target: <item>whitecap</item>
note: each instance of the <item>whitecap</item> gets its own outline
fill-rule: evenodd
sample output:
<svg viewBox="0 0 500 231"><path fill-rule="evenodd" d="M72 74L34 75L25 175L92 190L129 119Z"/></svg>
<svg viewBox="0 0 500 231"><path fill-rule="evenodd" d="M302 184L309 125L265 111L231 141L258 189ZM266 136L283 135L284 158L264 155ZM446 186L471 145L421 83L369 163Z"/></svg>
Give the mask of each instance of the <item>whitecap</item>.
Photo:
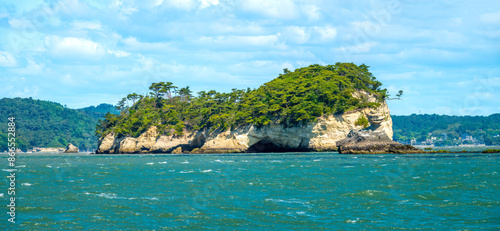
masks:
<svg viewBox="0 0 500 231"><path fill-rule="evenodd" d="M323 161L320 159L314 159L316 160L312 160L315 162Z"/></svg>
<svg viewBox="0 0 500 231"><path fill-rule="evenodd" d="M158 162L158 164L166 164L168 162L165 161L163 162Z"/></svg>
<svg viewBox="0 0 500 231"><path fill-rule="evenodd" d="M209 170L203 170L200 172L204 173L210 172L214 171L211 169L207 169Z"/></svg>
<svg viewBox="0 0 500 231"><path fill-rule="evenodd" d="M156 197L145 197L141 199L152 200L160 200Z"/></svg>
<svg viewBox="0 0 500 231"><path fill-rule="evenodd" d="M151 162L149 163L145 163L148 165L153 165L155 163Z"/></svg>
<svg viewBox="0 0 500 231"><path fill-rule="evenodd" d="M53 167L49 165L45 165L47 166L46 167L51 168Z"/></svg>
<svg viewBox="0 0 500 231"><path fill-rule="evenodd" d="M0 197L4 197L4 194L2 193L0 193Z"/></svg>
<svg viewBox="0 0 500 231"><path fill-rule="evenodd" d="M185 162L181 162L181 164L189 164L189 162L187 161L183 161Z"/></svg>
<svg viewBox="0 0 500 231"><path fill-rule="evenodd" d="M355 166L353 166L344 166L344 168L351 168Z"/></svg>
<svg viewBox="0 0 500 231"><path fill-rule="evenodd" d="M117 199L117 195L113 193L99 193L101 194L96 194L96 196L103 197L109 199Z"/></svg>
<svg viewBox="0 0 500 231"><path fill-rule="evenodd" d="M175 170L169 170L169 172L175 172Z"/></svg>
<svg viewBox="0 0 500 231"><path fill-rule="evenodd" d="M28 183L23 183L20 185L27 186L32 186L32 184Z"/></svg>
<svg viewBox="0 0 500 231"><path fill-rule="evenodd" d="M356 220L346 220L346 223L355 223L359 221L359 218L356 218Z"/></svg>
<svg viewBox="0 0 500 231"><path fill-rule="evenodd" d="M274 163L280 163L283 161L281 160L272 160L269 162Z"/></svg>
<svg viewBox="0 0 500 231"><path fill-rule="evenodd" d="M27 166L25 165L18 165L20 166L16 166L16 168L23 168Z"/></svg>
<svg viewBox="0 0 500 231"><path fill-rule="evenodd" d="M264 200L266 201L270 201L276 203L296 204L300 204L302 205L309 206L310 203L306 201L303 201L299 199L294 198L290 199L285 199L287 200L282 199L278 199L268 198Z"/></svg>
<svg viewBox="0 0 500 231"><path fill-rule="evenodd" d="M180 173L193 173L193 171L180 171Z"/></svg>

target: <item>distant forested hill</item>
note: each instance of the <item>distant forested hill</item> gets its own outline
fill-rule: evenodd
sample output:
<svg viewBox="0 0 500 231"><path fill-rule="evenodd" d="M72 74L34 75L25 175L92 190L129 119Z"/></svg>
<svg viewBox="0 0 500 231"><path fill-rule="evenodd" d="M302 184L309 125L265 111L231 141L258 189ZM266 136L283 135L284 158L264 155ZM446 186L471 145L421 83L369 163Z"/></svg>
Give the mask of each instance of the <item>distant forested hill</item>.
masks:
<svg viewBox="0 0 500 231"><path fill-rule="evenodd" d="M456 116L438 115L434 114L430 115L418 115L414 114L407 116L392 115L394 135L394 139L400 141L408 141L412 139L416 139L420 142L433 137L438 137L438 144L445 145L452 145L459 144L464 137L471 136L475 139L488 145L500 145L500 114L496 113L489 116Z"/></svg>
<svg viewBox="0 0 500 231"><path fill-rule="evenodd" d="M113 105L105 104L79 109L70 109L58 103L28 98L4 98L0 100L0 133L0 151L6 150L7 144L7 129L8 117L14 116L16 124L16 145L24 151L30 148L37 147L64 147L69 143L76 145L80 150L95 149L97 140L94 134L96 124L107 112L116 113L117 111Z"/></svg>

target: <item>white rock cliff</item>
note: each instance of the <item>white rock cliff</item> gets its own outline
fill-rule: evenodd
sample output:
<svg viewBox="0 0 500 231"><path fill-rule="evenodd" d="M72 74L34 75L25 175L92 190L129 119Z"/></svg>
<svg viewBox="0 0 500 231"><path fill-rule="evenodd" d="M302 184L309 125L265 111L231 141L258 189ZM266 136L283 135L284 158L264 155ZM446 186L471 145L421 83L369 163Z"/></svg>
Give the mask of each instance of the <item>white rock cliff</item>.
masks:
<svg viewBox="0 0 500 231"><path fill-rule="evenodd" d="M324 151L337 150L337 142L345 138L351 131L364 129L363 125L356 125L356 121L363 116L369 120L369 128L376 131L385 132L391 140L393 135L391 118L389 109L385 101L377 109L367 108L334 115L318 117L316 121L303 126L287 127L277 124L270 125L259 128L250 125L230 131L216 132L201 131L183 132L187 135L179 137L158 135L157 128L153 126L146 132L136 138L130 137L117 137L112 133L99 140L97 153L107 154L122 153L206 153L251 152L294 151ZM376 102L375 98L364 91L354 93L354 97L364 98L370 102Z"/></svg>

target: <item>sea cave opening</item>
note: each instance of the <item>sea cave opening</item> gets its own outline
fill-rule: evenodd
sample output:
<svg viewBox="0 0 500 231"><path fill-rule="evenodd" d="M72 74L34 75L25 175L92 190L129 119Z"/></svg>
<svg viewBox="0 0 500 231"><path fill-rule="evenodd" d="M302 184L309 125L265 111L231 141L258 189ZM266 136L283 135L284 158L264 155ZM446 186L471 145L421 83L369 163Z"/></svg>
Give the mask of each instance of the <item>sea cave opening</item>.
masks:
<svg viewBox="0 0 500 231"><path fill-rule="evenodd" d="M264 139L254 144L248 148L247 153L268 153L285 152L289 152L308 151L304 149L292 148L284 147L270 140Z"/></svg>

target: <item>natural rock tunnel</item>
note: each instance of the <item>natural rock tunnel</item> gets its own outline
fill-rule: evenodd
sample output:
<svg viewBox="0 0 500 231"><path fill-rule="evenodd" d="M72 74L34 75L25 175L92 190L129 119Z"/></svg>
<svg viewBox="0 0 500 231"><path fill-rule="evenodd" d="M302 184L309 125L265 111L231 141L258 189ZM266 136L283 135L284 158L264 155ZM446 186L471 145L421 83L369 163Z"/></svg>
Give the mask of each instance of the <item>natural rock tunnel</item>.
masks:
<svg viewBox="0 0 500 231"><path fill-rule="evenodd" d="M248 148L246 152L249 153L260 153L264 152L268 153L279 152L292 152L307 151L306 149L302 148L293 148L285 147L272 141L273 140L263 139L252 145Z"/></svg>

